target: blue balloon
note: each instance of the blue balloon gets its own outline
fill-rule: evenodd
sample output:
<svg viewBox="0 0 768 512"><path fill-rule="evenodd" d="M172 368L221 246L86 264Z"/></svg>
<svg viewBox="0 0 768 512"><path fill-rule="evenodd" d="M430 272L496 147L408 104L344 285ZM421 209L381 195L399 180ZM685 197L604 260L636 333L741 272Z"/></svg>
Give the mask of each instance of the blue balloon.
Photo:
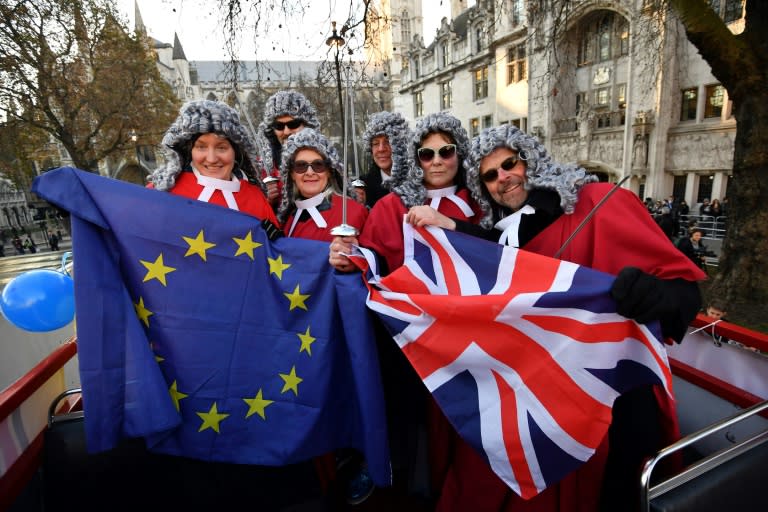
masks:
<svg viewBox="0 0 768 512"><path fill-rule="evenodd" d="M34 332L44 332L58 329L73 321L75 311L74 286L72 278L65 273L48 269L37 269L20 274L8 283L3 290L0 302L0 309L4 317L10 322L21 329Z"/></svg>

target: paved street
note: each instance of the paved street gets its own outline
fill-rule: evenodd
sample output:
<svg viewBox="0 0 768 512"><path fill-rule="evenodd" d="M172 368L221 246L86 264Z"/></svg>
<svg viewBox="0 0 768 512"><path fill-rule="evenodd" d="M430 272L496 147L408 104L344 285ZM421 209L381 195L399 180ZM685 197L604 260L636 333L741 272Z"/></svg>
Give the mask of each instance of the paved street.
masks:
<svg viewBox="0 0 768 512"><path fill-rule="evenodd" d="M49 332L29 332L18 328L6 320L4 316L0 315L0 390L4 389L22 376L57 346L71 337L74 333L74 322L60 329ZM61 246L62 250L55 252L44 250L35 254L0 257L0 289L4 288L7 283L20 273L38 268L60 269L61 258L65 251L71 248L71 242L67 239ZM78 387L77 358L66 365L66 387Z"/></svg>

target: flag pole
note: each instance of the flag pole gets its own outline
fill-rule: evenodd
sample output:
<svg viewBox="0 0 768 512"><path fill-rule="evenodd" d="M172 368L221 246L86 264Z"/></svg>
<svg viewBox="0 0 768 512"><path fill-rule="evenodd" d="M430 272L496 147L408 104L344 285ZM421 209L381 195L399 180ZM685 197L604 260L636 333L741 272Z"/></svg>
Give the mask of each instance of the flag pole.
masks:
<svg viewBox="0 0 768 512"><path fill-rule="evenodd" d="M600 207L604 204L607 199L617 191L625 181L631 177L629 174L613 186L611 190L597 203L577 227L574 231L553 256L554 258L558 258L573 239L592 217Z"/></svg>

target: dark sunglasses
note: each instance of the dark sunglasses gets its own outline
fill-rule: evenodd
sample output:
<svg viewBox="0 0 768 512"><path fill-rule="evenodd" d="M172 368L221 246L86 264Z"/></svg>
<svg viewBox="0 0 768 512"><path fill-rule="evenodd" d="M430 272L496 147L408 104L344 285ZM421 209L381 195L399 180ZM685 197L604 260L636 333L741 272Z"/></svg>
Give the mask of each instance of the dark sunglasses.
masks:
<svg viewBox="0 0 768 512"><path fill-rule="evenodd" d="M315 160L311 162L301 161L297 161L293 163L291 170L298 174L302 174L306 172L310 167L314 172L319 174L328 171L328 165L325 161L321 160Z"/></svg>
<svg viewBox="0 0 768 512"><path fill-rule="evenodd" d="M277 131L282 131L287 127L290 129L294 129L298 128L304 124L303 120L298 119L294 119L286 122L274 121L272 124L272 128Z"/></svg>
<svg viewBox="0 0 768 512"><path fill-rule="evenodd" d="M417 152L419 160L426 163L433 160L436 152L443 159L449 159L455 155L457 148L456 144L446 144L435 151L434 149L425 147L419 148Z"/></svg>
<svg viewBox="0 0 768 512"><path fill-rule="evenodd" d="M498 167L481 174L480 178L483 182L488 183L495 182L498 178L499 174ZM521 159L517 156L512 156L506 159L500 164L500 168L505 171L509 171L513 169Z"/></svg>

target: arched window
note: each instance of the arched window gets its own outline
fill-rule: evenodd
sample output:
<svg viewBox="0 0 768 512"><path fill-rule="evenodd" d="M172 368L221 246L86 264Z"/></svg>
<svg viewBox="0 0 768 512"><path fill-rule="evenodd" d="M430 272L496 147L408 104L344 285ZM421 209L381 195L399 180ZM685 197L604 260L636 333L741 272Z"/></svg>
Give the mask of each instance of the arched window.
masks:
<svg viewBox="0 0 768 512"><path fill-rule="evenodd" d="M578 50L578 62L580 66L587 65L597 62L603 62L621 56L629 55L629 25L626 19L613 12L602 11L585 19L580 28L580 36Z"/></svg>

